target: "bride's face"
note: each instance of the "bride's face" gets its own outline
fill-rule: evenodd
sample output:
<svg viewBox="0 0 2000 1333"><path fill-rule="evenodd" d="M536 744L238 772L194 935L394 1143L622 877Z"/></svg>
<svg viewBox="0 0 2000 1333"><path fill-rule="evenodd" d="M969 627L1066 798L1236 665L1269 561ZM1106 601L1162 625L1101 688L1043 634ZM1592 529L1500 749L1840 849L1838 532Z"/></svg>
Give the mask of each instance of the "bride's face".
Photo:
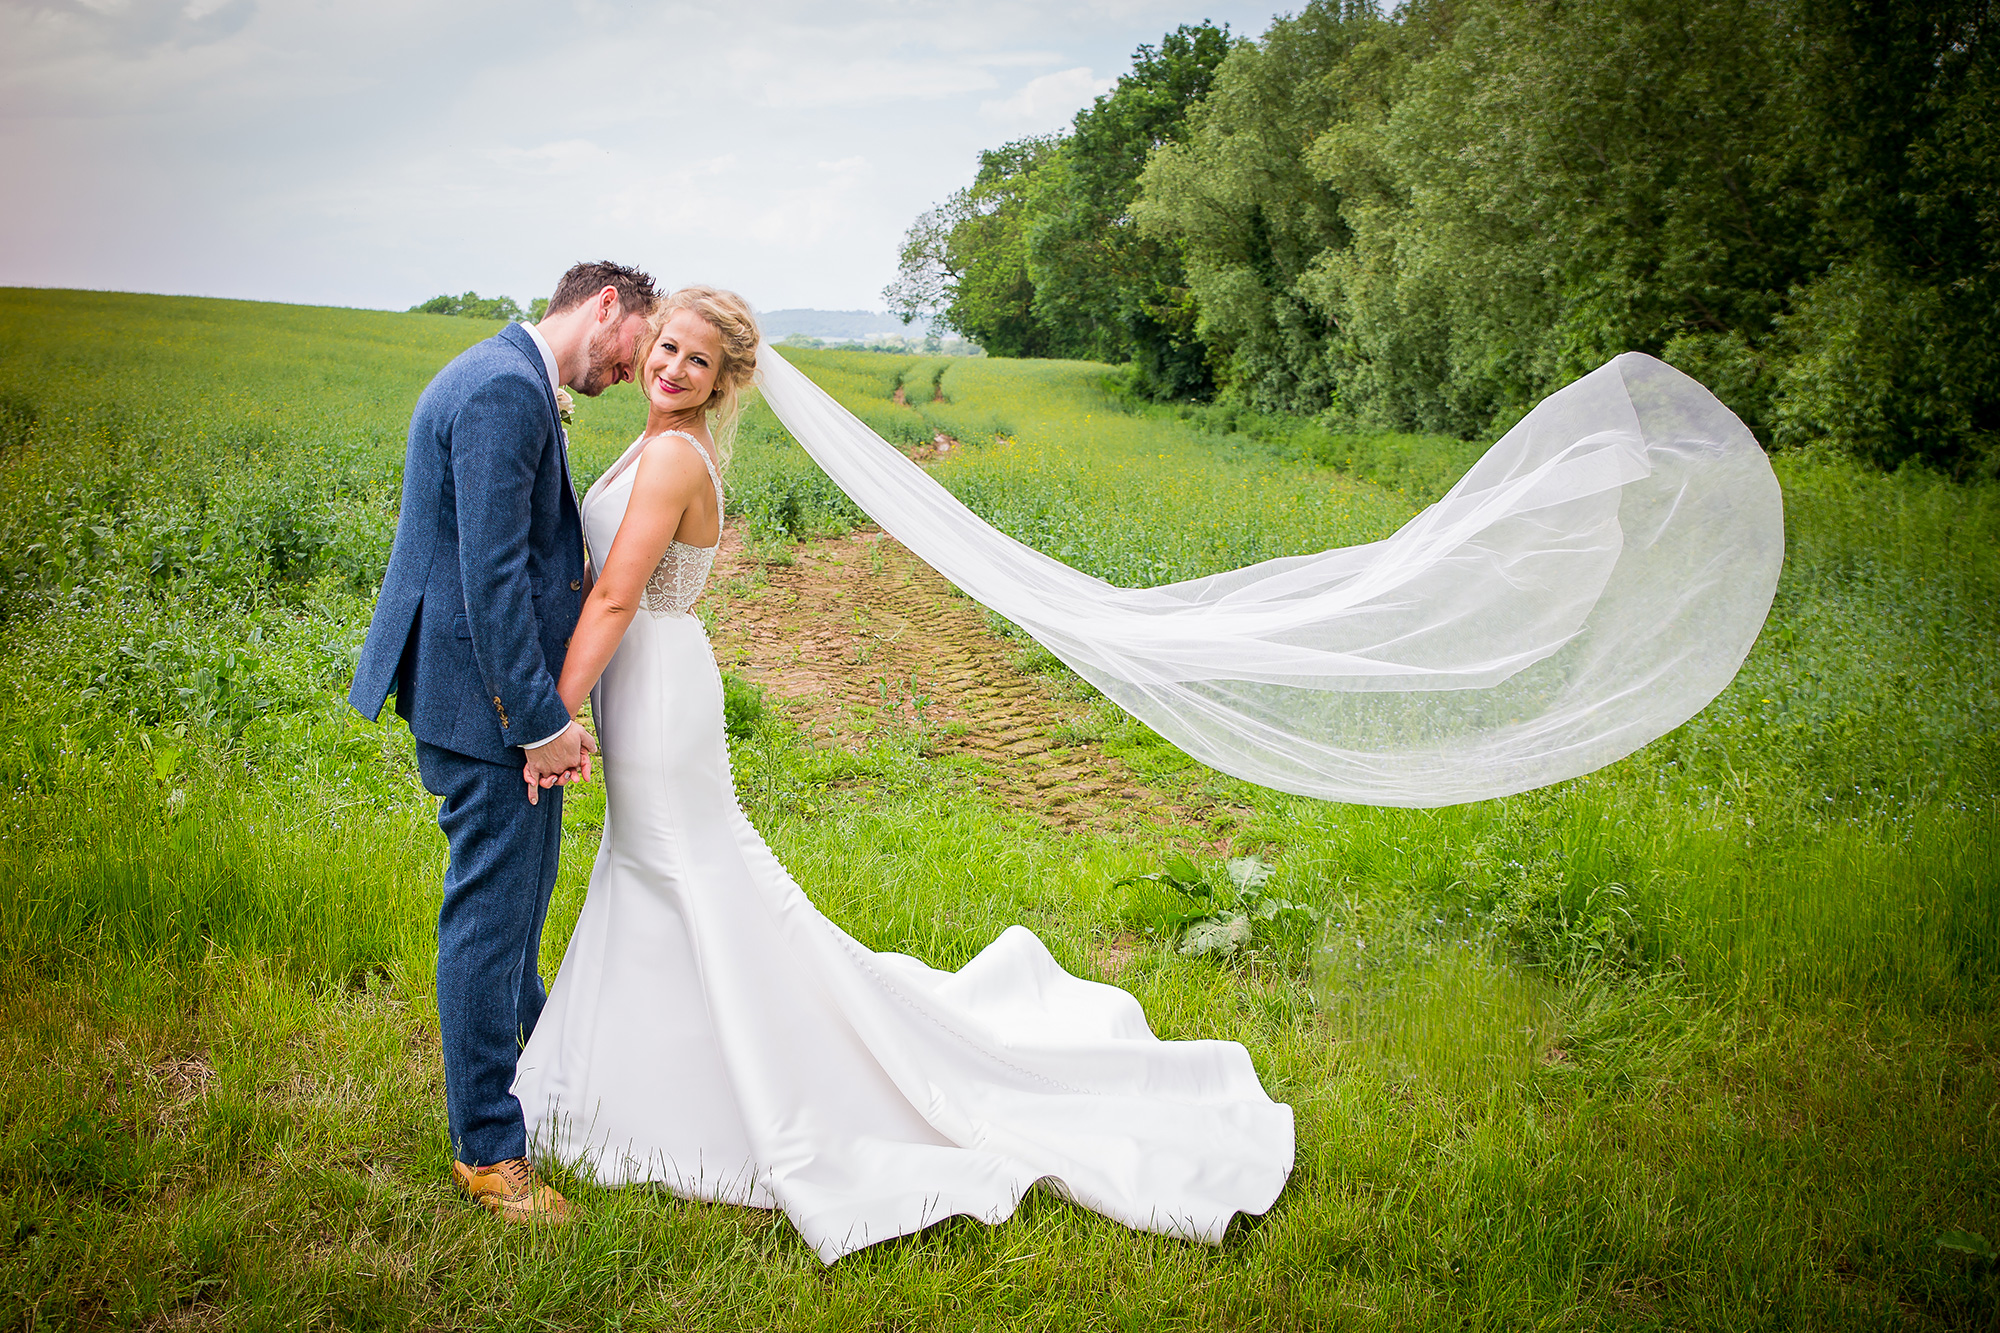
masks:
<svg viewBox="0 0 2000 1333"><path fill-rule="evenodd" d="M673 310L645 365L644 390L656 410L676 414L700 409L711 397L722 362L721 338L717 330L692 309Z"/></svg>

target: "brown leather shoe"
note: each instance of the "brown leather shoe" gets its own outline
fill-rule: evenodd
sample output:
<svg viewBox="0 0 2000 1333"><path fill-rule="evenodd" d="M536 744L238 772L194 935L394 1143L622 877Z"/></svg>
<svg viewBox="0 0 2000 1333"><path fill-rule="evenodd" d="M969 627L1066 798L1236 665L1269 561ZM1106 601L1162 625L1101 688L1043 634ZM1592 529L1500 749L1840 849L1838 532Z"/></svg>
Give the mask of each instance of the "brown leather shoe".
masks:
<svg viewBox="0 0 2000 1333"><path fill-rule="evenodd" d="M575 1220L576 1211L559 1193L542 1181L528 1159L523 1156L480 1168L453 1161L453 1176L474 1202L507 1221L521 1223L540 1222L567 1223Z"/></svg>

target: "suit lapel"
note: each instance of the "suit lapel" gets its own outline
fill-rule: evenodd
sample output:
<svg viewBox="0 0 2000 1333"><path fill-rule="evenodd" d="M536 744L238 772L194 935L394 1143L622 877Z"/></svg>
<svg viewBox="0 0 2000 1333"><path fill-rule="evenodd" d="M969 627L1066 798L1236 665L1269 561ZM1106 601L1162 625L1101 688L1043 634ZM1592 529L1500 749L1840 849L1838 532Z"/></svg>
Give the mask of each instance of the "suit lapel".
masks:
<svg viewBox="0 0 2000 1333"><path fill-rule="evenodd" d="M559 458L565 487L571 497L573 509L580 515L580 504L571 474L567 435L562 423L553 385L550 381L542 355L533 338L518 324L510 324L497 335L523 355L532 364L537 382L541 385L557 441Z"/></svg>
<svg viewBox="0 0 2000 1333"><path fill-rule="evenodd" d="M572 506L580 518L580 500L576 492L570 466L567 432L557 410L555 427L565 486L572 499Z"/></svg>

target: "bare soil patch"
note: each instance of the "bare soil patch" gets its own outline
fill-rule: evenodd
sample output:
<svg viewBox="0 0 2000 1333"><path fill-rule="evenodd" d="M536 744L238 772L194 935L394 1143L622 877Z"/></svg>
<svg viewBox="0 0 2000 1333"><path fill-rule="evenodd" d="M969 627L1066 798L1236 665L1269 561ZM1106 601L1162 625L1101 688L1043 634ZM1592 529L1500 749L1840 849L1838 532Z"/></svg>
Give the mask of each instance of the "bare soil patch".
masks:
<svg viewBox="0 0 2000 1333"><path fill-rule="evenodd" d="M882 726L916 728L929 755L960 760L965 780L989 795L1058 826L1180 825L1199 820L1199 812L1145 782L1097 743L1074 734L1091 709L1060 680L1020 669L1021 647L992 629L977 606L885 533L869 527L845 537L796 546L792 565L762 564L746 556L739 532L726 531L711 588L724 594L717 606L712 638L719 664L763 686L816 738L855 748Z"/></svg>

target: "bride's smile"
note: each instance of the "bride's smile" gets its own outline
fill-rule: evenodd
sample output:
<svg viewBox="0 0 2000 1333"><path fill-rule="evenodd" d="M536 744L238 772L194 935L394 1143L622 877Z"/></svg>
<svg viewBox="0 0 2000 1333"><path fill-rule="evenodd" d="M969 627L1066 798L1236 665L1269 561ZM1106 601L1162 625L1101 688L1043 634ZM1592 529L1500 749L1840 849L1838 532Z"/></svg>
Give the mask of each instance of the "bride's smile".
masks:
<svg viewBox="0 0 2000 1333"><path fill-rule="evenodd" d="M644 382L650 405L648 433L683 423L691 415L698 415L712 394L723 355L720 336L713 326L695 312L686 309L673 311L646 362Z"/></svg>

